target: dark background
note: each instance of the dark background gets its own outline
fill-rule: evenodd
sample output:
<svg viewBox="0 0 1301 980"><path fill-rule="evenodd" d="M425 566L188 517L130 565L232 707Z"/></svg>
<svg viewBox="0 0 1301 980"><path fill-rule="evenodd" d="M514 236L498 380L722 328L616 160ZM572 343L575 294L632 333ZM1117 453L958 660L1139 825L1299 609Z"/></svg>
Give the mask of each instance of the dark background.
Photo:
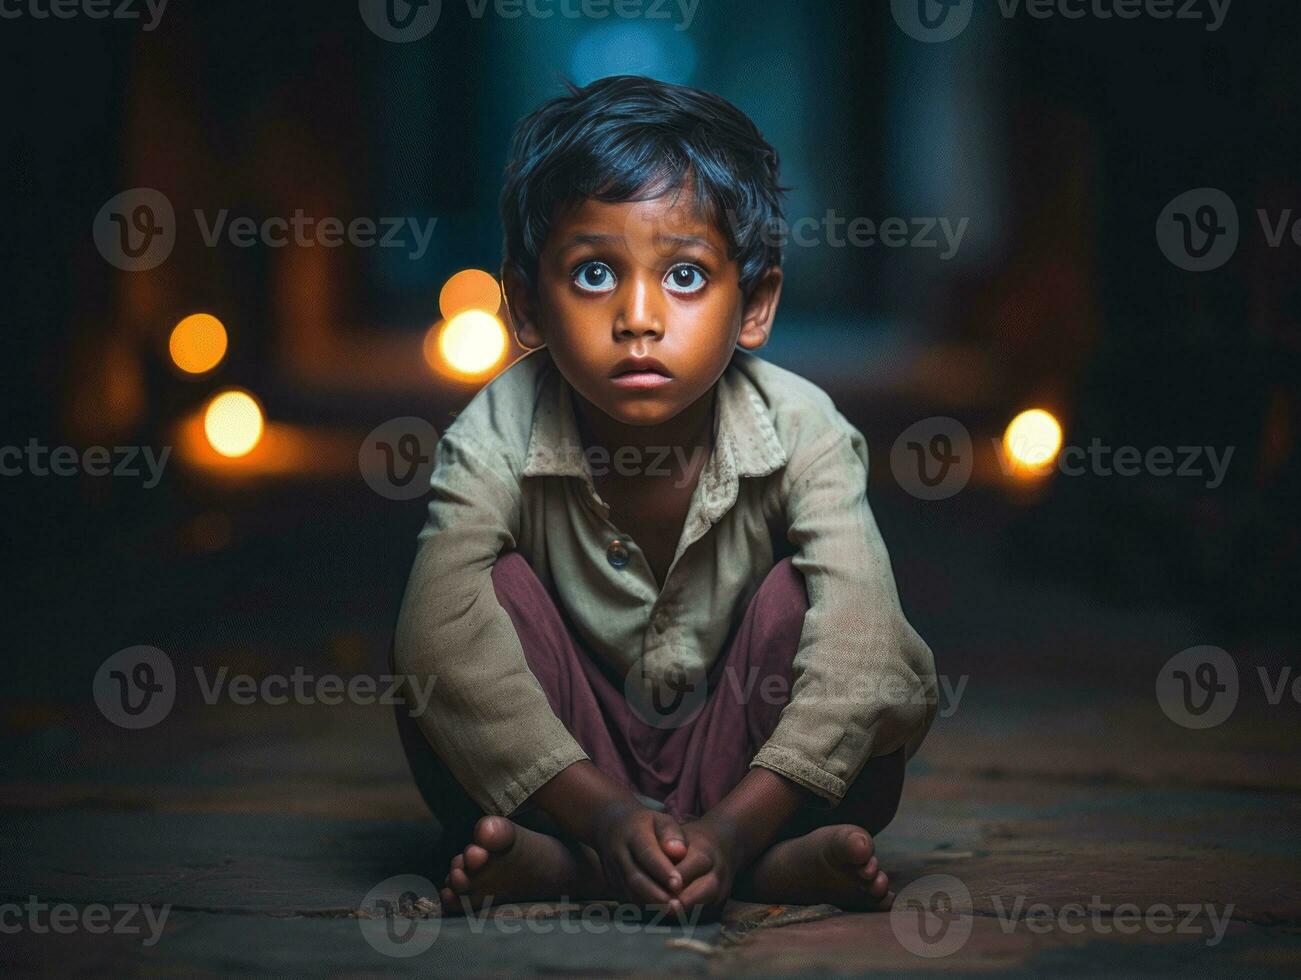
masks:
<svg viewBox="0 0 1301 980"><path fill-rule="evenodd" d="M355 464L361 436L389 418L417 414L443 428L477 387L440 380L419 359L443 281L462 267L498 268L496 200L509 132L516 118L572 80L636 71L717 91L749 113L782 155L790 216L970 218L955 258L913 248L789 247L785 297L768 356L824 385L869 439L873 504L891 549L906 610L948 670L1014 656L1064 678L1090 672L1089 654L1114 641L1135 674L1150 676L1183 644L1253 642L1290 661L1297 649L1298 352L1301 348L1301 247L1267 247L1254 211L1301 210L1297 5L1237 0L1219 32L1198 21L1002 18L984 2L960 39L921 45L897 28L887 3L701 2L688 31L663 22L474 18L450 0L430 37L405 46L382 41L363 25L355 2L171 2L153 33L129 21L2 20L3 77L5 445L172 445L177 425L226 384L256 391L271 420L314 434L306 460L263 475L191 466L176 452L153 490L130 478L3 476L1 540L7 559L4 707L10 733L31 733L93 710L90 678L107 655L135 643L159 646L181 662L218 660L265 672L303 663L380 671L424 512L420 501L394 502L370 491ZM1235 447L1225 483L1157 476L1008 478L988 449L1015 413L1039 405L1062 419L1068 445ZM196 208L235 215L437 216L433 246L419 262L399 250L204 247L189 213ZM175 253L154 272L121 273L96 252L91 223L109 197L141 185L160 189L175 205L181 229ZM890 446L907 425L935 415L961 419L977 444L976 471L964 492L934 503L905 494L890 472ZM1242 245L1222 269L1191 274L1166 261L1153 234L1158 214L1174 196L1198 186L1223 189L1242 215ZM1133 637L1099 635L1052 612L1062 594L1134 610L1175 609L1188 618L1187 634L1134 650ZM214 312L230 331L229 355L211 376L185 380L167 362L166 337L182 315Z"/></svg>

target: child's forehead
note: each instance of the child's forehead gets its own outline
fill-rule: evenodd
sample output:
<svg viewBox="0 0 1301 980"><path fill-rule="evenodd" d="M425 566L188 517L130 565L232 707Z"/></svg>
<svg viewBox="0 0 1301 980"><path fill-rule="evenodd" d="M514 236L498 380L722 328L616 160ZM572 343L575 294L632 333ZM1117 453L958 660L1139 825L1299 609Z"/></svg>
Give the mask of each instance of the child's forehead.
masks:
<svg viewBox="0 0 1301 980"><path fill-rule="evenodd" d="M613 202L591 197L578 199L557 210L551 224L548 246L587 237L616 238L694 238L725 254L728 249L728 238L710 211L703 207L689 188L676 188L658 195L636 200Z"/></svg>

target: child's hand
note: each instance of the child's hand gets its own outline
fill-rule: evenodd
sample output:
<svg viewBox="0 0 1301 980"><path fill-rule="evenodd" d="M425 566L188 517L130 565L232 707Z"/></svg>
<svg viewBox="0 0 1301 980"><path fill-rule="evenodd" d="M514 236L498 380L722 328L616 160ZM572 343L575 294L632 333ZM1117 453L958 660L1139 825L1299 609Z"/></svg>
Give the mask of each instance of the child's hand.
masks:
<svg viewBox="0 0 1301 980"><path fill-rule="evenodd" d="M731 894L735 877L738 872L738 860L732 837L724 833L706 817L686 825L687 856L677 864L685 885L678 898L684 909L701 908L711 917L719 912Z"/></svg>
<svg viewBox="0 0 1301 980"><path fill-rule="evenodd" d="M676 909L677 896L686 881L674 864L687 854L687 846L682 828L672 817L634 802L622 802L611 805L597 818L593 846L599 856L607 884L616 889L623 898L645 905L662 905Z"/></svg>

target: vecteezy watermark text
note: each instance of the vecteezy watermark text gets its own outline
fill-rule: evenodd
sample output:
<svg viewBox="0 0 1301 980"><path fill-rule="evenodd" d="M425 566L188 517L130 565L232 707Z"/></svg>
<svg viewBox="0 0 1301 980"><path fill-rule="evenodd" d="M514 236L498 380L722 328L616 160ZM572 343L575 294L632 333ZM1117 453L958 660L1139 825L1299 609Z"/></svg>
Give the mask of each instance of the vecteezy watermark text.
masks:
<svg viewBox="0 0 1301 980"><path fill-rule="evenodd" d="M24 904L12 901L0 904L0 933L11 935L26 931L35 934L53 934L64 935L80 932L92 934L141 935L147 928L148 934L142 941L143 946L152 947L159 941L171 910L170 903L157 907L132 903L103 904L93 903L81 906L70 903L49 903L32 894Z"/></svg>
<svg viewBox="0 0 1301 980"><path fill-rule="evenodd" d="M223 236L233 247L250 248L260 244L269 248L283 248L288 246L336 248L346 244L359 248L408 248L408 258L419 260L427 252L438 218L432 217L422 222L414 217L358 217L346 222L336 217L318 218L308 215L300 208L288 217L268 217L259 221L246 215L231 219L228 208L211 214L199 209L193 211L204 245L216 248Z"/></svg>
<svg viewBox="0 0 1301 980"><path fill-rule="evenodd" d="M1196 22L1204 23L1206 32L1215 32L1222 28L1233 0L997 0L996 11L1005 21L1025 16L1035 20L1060 19L1070 21L1089 19L1104 21L1131 21L1138 20ZM969 26L977 0L891 0L892 14L899 28L913 39L927 43L942 43L958 37Z"/></svg>
<svg viewBox="0 0 1301 980"><path fill-rule="evenodd" d="M1223 940L1235 907L1232 902L1220 907L1207 903L1154 903L1144 906L1131 902L1109 902L1094 894L1088 902L1069 902L1056 906L1043 902L1031 902L1025 895L994 895L988 897L1000 928L1007 935L1020 928L1032 934L1099 935L1173 934L1205 937L1205 946L1215 947ZM940 958L959 952L970 937L975 919L971 893L963 881L949 874L932 874L918 879L901 888L890 911L891 930L904 948L922 958Z"/></svg>
<svg viewBox="0 0 1301 980"><path fill-rule="evenodd" d="M821 216L803 216L790 221L778 217L759 228L759 238L770 247L784 248L791 244L801 248L823 245L833 248L869 248L877 245L893 249L935 250L939 259L947 261L957 254L970 222L968 216L954 220L946 216L887 217L879 221L865 216L847 217L830 208ZM739 214L729 210L726 219L738 241L744 230Z"/></svg>
<svg viewBox="0 0 1301 980"><path fill-rule="evenodd" d="M1020 926L1033 934L1044 935L1054 932L1071 935L1088 932L1098 935L1134 935L1144 932L1157 935L1172 934L1188 936L1205 936L1206 947L1216 947L1223 939L1235 906L1230 902L1221 909L1210 903L1155 903L1144 908L1134 903L1106 903L1096 894L1087 905L1080 903L1067 903L1057 908L1042 902L1028 904L1025 896L1006 897L993 894L990 899L1001 929L1008 935Z"/></svg>
<svg viewBox="0 0 1301 980"><path fill-rule="evenodd" d="M406 216L341 218L336 216L314 216L297 207L292 214L256 218L246 215L233 216L228 208L215 211L193 210L198 235L206 247L215 248L224 243L236 248L338 248L346 245L355 248L405 249L408 259L418 262L428 251L439 218ZM178 221L170 200L157 189L140 187L117 194L102 206L92 225L93 238L104 260L125 271L148 271L164 263L174 249L178 235Z"/></svg>
<svg viewBox="0 0 1301 980"><path fill-rule="evenodd" d="M1222 485L1236 447L1194 446L1153 446L1143 449L1133 445L1115 447L1104 444L1100 438L1094 437L1086 447L1071 444L1061 448L1055 463L1057 470L1064 476L1072 477L1086 475L1129 478L1144 475L1163 478L1167 477L1205 479L1204 487L1213 490ZM1036 453L1036 447L1014 445L1012 447L1017 459L1031 466L1052 463L1045 448ZM999 440L992 441L1005 476L1012 473L1015 468Z"/></svg>
<svg viewBox="0 0 1301 980"><path fill-rule="evenodd" d="M676 20L673 29L679 32L690 29L700 0L465 0L465 10L470 19L481 20L490 14L505 21L527 17L537 20L563 19L604 21L612 17L625 20L669 21ZM395 43L411 43L427 37L438 24L443 8L443 0L358 0L361 19L376 37Z"/></svg>
<svg viewBox="0 0 1301 980"><path fill-rule="evenodd" d="M375 704L404 707L413 718L426 712L436 685L435 675L357 674L347 676L331 673L315 674L298 665L289 674L270 673L257 677L247 673L235 673L225 664L213 670L197 665L192 671L202 701L210 707L224 701L236 706L297 704L334 706L345 703L364 707ZM136 646L121 650L106 659L97 671L92 686L94 700L105 718L122 728L135 729L151 727L168 717L177 697L177 674L170 657L162 650L149 646Z"/></svg>
<svg viewBox="0 0 1301 980"><path fill-rule="evenodd" d="M144 32L151 32L157 28L170 0L0 0L0 19L29 18L35 20L59 19L66 20L82 17L92 20L142 20L147 12L148 18L141 27Z"/></svg>
<svg viewBox="0 0 1301 980"><path fill-rule="evenodd" d="M69 446L46 446L33 437L25 446L0 446L0 475L7 477L23 475L69 477L82 473L92 477L119 477L138 478L147 473L142 485L149 490L158 485L172 448L165 445L157 454L151 446L92 446L82 450ZM141 468L140 461L144 462L145 470Z"/></svg>

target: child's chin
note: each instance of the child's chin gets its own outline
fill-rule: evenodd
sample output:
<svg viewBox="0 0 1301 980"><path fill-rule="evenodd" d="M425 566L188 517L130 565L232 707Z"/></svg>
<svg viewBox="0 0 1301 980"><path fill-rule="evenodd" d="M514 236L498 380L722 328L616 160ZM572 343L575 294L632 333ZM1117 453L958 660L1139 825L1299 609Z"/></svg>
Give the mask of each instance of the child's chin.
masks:
<svg viewBox="0 0 1301 980"><path fill-rule="evenodd" d="M659 401L653 402L648 399L630 399L623 404L614 404L605 409L611 417L625 425L647 427L667 422L679 415L685 406L667 404Z"/></svg>

